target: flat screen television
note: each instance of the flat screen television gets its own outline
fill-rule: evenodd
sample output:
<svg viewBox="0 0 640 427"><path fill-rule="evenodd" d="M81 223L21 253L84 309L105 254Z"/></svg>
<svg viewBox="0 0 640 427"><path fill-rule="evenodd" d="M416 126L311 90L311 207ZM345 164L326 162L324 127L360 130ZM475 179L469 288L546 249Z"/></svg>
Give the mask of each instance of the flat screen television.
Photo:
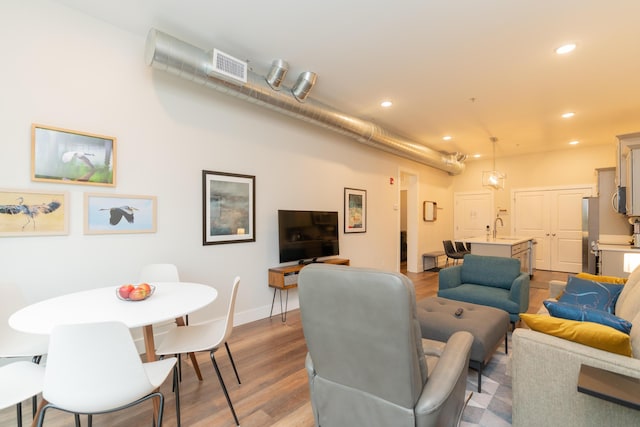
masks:
<svg viewBox="0 0 640 427"><path fill-rule="evenodd" d="M338 255L339 251L339 239L338 212L329 211L278 210L279 256L281 263L293 261L297 261L301 264L307 262L317 262L317 258Z"/></svg>

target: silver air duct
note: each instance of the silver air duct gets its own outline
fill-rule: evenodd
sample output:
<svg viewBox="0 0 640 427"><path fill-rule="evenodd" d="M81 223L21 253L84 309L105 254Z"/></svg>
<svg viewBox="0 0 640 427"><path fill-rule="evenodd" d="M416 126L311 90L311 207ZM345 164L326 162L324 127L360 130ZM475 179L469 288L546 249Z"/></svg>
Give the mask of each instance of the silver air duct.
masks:
<svg viewBox="0 0 640 427"><path fill-rule="evenodd" d="M298 119L321 126L350 137L362 143L379 149L444 171L454 175L462 173L465 167L462 162L466 156L457 153L447 155L393 133L373 123L343 113L312 99L307 98L303 104L292 95L291 90L275 91L270 87L266 79L247 69L247 83L235 82L213 70L212 54L152 28L147 35L145 58L147 65L163 70L189 80L268 108Z"/></svg>

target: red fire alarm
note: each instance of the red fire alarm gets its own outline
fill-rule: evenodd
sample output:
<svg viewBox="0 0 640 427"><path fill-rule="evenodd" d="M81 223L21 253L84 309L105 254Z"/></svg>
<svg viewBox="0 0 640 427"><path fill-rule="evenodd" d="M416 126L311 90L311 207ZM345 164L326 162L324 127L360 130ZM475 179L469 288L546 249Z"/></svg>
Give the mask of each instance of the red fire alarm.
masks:
<svg viewBox="0 0 640 427"><path fill-rule="evenodd" d="M394 183L394 178L392 177L390 177L389 180L390 185L393 185Z"/></svg>

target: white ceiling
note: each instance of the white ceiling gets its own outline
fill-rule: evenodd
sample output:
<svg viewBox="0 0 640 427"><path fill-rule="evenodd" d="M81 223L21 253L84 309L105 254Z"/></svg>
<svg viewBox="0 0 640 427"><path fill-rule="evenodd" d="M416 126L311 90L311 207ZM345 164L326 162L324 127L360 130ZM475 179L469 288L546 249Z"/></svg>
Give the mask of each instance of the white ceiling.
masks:
<svg viewBox="0 0 640 427"><path fill-rule="evenodd" d="M634 0L361 0L259 0L237 1L193 0L53 0L143 36L153 27L206 50L216 48L248 62L254 73L266 75L273 59L285 59L291 66L284 85L290 86L301 71L315 71L319 80L309 96L351 115L370 120L437 150L492 156L491 136L497 137L496 156L500 157L569 148L568 141L579 140L581 146L612 144L616 135L640 130L640 1ZM574 53L559 57L553 50L568 41L579 45ZM395 103L391 109L382 109L378 104L387 97ZM577 115L568 121L559 115L572 110ZM447 134L454 136L448 143L441 139Z"/></svg>

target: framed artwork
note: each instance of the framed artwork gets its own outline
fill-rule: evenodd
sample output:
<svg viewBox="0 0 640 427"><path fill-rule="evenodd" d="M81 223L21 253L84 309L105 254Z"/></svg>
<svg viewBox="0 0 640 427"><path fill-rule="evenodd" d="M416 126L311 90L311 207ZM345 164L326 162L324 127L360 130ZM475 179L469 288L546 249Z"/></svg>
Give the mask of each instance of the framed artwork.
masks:
<svg viewBox="0 0 640 427"><path fill-rule="evenodd" d="M68 197L66 192L40 192L24 190L0 190L0 237L14 236L30 236L63 235L68 234Z"/></svg>
<svg viewBox="0 0 640 427"><path fill-rule="evenodd" d="M114 187L116 183L116 138L32 124L31 168L33 181L78 184Z"/></svg>
<svg viewBox="0 0 640 427"><path fill-rule="evenodd" d="M218 172L202 170L203 204L203 245L248 242L255 242L255 176Z"/></svg>
<svg viewBox="0 0 640 427"><path fill-rule="evenodd" d="M423 220L426 222L432 222L436 220L437 218L437 203L433 201L424 201L423 204Z"/></svg>
<svg viewBox="0 0 640 427"><path fill-rule="evenodd" d="M355 189L351 188L344 188L344 233L363 233L367 231L366 208L367 198L366 190Z"/></svg>
<svg viewBox="0 0 640 427"><path fill-rule="evenodd" d="M157 198L153 196L127 195L119 195L96 193L84 193L84 234L120 234L143 233L155 233L157 229Z"/></svg>

